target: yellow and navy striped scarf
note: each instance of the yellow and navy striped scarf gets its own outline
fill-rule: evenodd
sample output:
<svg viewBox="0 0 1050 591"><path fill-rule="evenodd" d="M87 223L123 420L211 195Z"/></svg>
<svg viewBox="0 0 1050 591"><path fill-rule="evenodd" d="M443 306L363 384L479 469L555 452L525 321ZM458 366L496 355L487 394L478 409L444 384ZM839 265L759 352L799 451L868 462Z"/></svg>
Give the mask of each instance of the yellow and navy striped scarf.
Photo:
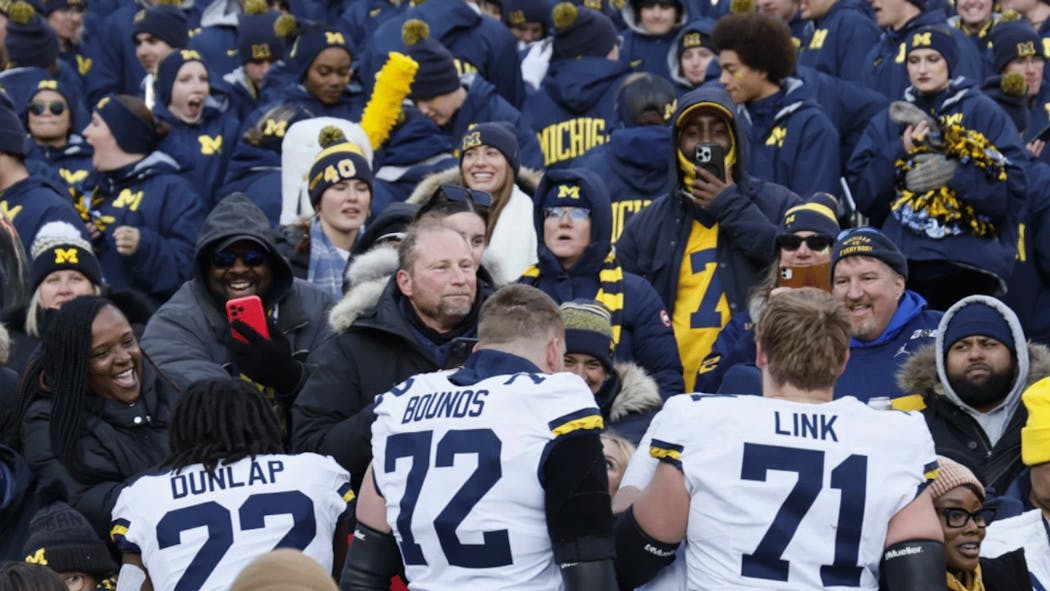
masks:
<svg viewBox="0 0 1050 591"><path fill-rule="evenodd" d="M616 259L614 252L610 251L604 260L599 275L600 288L594 298L609 309L614 347L619 343L622 329L624 300L623 281L623 271ZM522 281L530 285L536 285L541 274L539 266L534 264L525 270L522 276Z"/></svg>

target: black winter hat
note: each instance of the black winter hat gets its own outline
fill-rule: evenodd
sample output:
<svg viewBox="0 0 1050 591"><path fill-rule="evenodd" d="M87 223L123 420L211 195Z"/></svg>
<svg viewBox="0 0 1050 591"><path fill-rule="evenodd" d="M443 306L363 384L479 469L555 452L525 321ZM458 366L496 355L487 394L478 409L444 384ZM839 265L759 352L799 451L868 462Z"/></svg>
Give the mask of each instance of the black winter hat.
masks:
<svg viewBox="0 0 1050 591"><path fill-rule="evenodd" d="M146 33L166 43L173 48L185 47L188 43L188 22L185 13L175 5L159 4L137 12L134 18L132 32L132 41L139 33Z"/></svg>
<svg viewBox="0 0 1050 591"><path fill-rule="evenodd" d="M833 237L839 233L839 225L837 217L838 204L836 198L828 193L819 192L812 195L806 202L790 208L785 212L781 227L782 233L793 233L799 231L811 231Z"/></svg>
<svg viewBox="0 0 1050 591"><path fill-rule="evenodd" d="M96 106L95 110L106 124L119 147L128 154L150 154L156 149L159 142L152 120L148 121L141 118L127 106L125 102L137 101L142 102L138 98L125 95L110 95L100 100Z"/></svg>
<svg viewBox="0 0 1050 591"><path fill-rule="evenodd" d="M460 143L460 164L462 165L463 155L469 149L484 145L490 146L498 150L507 161L510 169L516 177L520 169L520 153L519 144L513 127L508 122L489 122L478 124L464 133Z"/></svg>
<svg viewBox="0 0 1050 591"><path fill-rule="evenodd" d="M1026 21L1012 21L998 24L992 31L990 35L992 43L992 57L994 73L1001 74L1007 65L1015 59L1032 56L1045 59L1045 55L1041 52L1042 42L1039 36Z"/></svg>
<svg viewBox="0 0 1050 591"><path fill-rule="evenodd" d="M832 249L831 263L832 275L837 264L841 259L853 256L866 256L875 258L881 261L907 280L908 270L906 258L895 244L877 229L865 226L846 230L840 233Z"/></svg>
<svg viewBox="0 0 1050 591"><path fill-rule="evenodd" d="M367 224L363 233L355 244L352 252L355 256L367 252L379 243L391 240L399 240L403 238L408 227L415 219L420 208L418 205L402 202L394 202L389 205L372 220Z"/></svg>
<svg viewBox="0 0 1050 591"><path fill-rule="evenodd" d="M106 546L83 515L63 501L56 501L45 505L32 517L29 528L30 534L23 547L24 561L45 565L55 572L83 572L101 578L107 577L117 570L117 565L110 555Z"/></svg>
<svg viewBox="0 0 1050 591"><path fill-rule="evenodd" d="M1002 343L1015 355L1017 346L1011 328L1001 312L979 299L967 301L971 298L965 298L953 306L954 310L944 330L943 341L945 356L953 344L962 339L973 336L983 336L992 338Z"/></svg>
<svg viewBox="0 0 1050 591"><path fill-rule="evenodd" d="M402 39L408 47L409 56L418 63L418 69L411 88L412 99L427 99L447 94L454 91L462 85L452 54L439 41L429 38L430 30L428 25L420 19L408 19L402 27Z"/></svg>
<svg viewBox="0 0 1050 591"><path fill-rule="evenodd" d="M0 90L0 152L18 156L25 156L26 131L15 109L12 101L6 91Z"/></svg>
<svg viewBox="0 0 1050 591"><path fill-rule="evenodd" d="M40 228L31 246L30 252L32 259L30 266L30 279L32 290L36 290L48 275L55 271L72 270L80 272L95 286L102 286L102 268L90 244L82 238L77 228L66 222L49 222Z"/></svg>
<svg viewBox="0 0 1050 591"><path fill-rule="evenodd" d="M655 112L661 115L666 124L673 114L676 107L677 95L673 86L667 79L647 72L630 75L618 89L615 99L615 109L622 127L633 127L641 125L640 120L643 114L647 112Z"/></svg>
<svg viewBox="0 0 1050 591"><path fill-rule="evenodd" d="M555 59L575 58L584 56L605 57L618 43L617 31L610 18L603 14L585 7L578 7L569 2L561 2L554 7L551 18L555 28L553 43L553 53Z"/></svg>
<svg viewBox="0 0 1050 591"><path fill-rule="evenodd" d="M59 43L56 34L43 17L38 14L29 3L20 1L12 4L8 11L7 34L5 42L9 67L31 67L48 68L52 66L59 55Z"/></svg>

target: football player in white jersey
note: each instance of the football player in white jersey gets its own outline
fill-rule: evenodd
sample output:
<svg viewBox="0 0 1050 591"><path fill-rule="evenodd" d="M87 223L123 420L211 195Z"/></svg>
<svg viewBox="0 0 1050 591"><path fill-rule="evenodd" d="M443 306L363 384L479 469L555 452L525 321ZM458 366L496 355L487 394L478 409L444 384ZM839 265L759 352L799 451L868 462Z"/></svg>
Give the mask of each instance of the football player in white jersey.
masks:
<svg viewBox="0 0 1050 591"><path fill-rule="evenodd" d="M850 323L845 308L826 292L806 287L772 296L756 328L757 364L762 373L763 396L680 395L669 399L650 427L617 495L617 508L634 501L617 522L617 574L622 589L632 589L648 580L672 559L679 542L685 537L685 588L695 591L734 589L818 590L879 589L880 574L891 591L944 589L943 535L926 485L937 475L933 441L920 414L876 410L850 397L833 401L833 386L848 357ZM643 491L633 487L638 471L653 473Z"/></svg>
<svg viewBox="0 0 1050 591"><path fill-rule="evenodd" d="M231 379L217 379L191 383L178 402L170 426L170 455L163 467L166 471L141 477L121 492L113 511L112 537L124 554L121 583L128 572L141 577L134 567L144 570L146 579L140 588L170 591L226 591L240 571L255 558L277 548L296 548L331 572L338 572L345 554L349 515L354 501L348 474L330 457L313 454L284 455L275 413L265 398L247 382Z"/></svg>
<svg viewBox="0 0 1050 591"><path fill-rule="evenodd" d="M387 590L389 578L403 565L413 591L513 590L518 591L615 590L611 511L604 457L599 435L604 423L591 391L580 377L563 370L564 326L558 306L544 292L525 285L509 285L489 297L480 311L477 348L461 369L414 376L376 399L372 441L373 461L360 492L355 533L342 583L343 590Z"/></svg>

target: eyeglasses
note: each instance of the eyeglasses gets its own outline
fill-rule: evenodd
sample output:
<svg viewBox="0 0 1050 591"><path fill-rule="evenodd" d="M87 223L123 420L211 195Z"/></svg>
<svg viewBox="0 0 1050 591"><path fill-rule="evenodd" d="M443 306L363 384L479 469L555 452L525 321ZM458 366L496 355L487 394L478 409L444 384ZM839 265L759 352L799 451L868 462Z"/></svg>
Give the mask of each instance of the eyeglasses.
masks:
<svg viewBox="0 0 1050 591"><path fill-rule="evenodd" d="M560 219L567 214L572 221L582 221L590 219L590 209L579 207L565 207L548 207L544 209L545 218L553 218Z"/></svg>
<svg viewBox="0 0 1050 591"><path fill-rule="evenodd" d="M267 252L253 248L246 251L242 254L226 250L214 252L211 256L211 263L213 267L225 269L233 266L238 258L246 265L250 267L257 267L267 263Z"/></svg>
<svg viewBox="0 0 1050 591"><path fill-rule="evenodd" d="M996 509L991 507L986 507L976 512L971 513L959 508L945 508L940 510L945 519L947 526L951 528L960 528L965 526L971 518L977 527L984 528L994 517L996 513Z"/></svg>
<svg viewBox="0 0 1050 591"><path fill-rule="evenodd" d="M28 108L30 113L36 116L43 115L47 109L54 115L58 116L65 112L66 107L65 103L59 101L47 103L34 101L29 103Z"/></svg>
<svg viewBox="0 0 1050 591"><path fill-rule="evenodd" d="M822 251L828 248L833 244L834 240L831 236L824 234L816 234L804 237L793 234L782 234L777 237L776 242L778 248L791 252L797 251L804 242L811 251Z"/></svg>

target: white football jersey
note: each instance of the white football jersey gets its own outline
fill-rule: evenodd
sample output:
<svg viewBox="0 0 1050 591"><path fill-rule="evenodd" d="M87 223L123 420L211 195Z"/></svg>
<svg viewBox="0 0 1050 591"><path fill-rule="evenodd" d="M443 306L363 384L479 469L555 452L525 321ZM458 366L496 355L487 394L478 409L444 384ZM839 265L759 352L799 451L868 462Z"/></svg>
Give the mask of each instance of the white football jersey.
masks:
<svg viewBox="0 0 1050 591"><path fill-rule="evenodd" d="M654 420L643 443L651 457L672 464L682 471L691 498L686 551L688 590L761 589L822 590L877 589L879 568L890 519L912 501L936 475L937 463L932 439L921 414L874 410L850 396L820 405L751 396L682 395L672 397ZM650 470L643 464L635 468L632 480Z"/></svg>
<svg viewBox="0 0 1050 591"><path fill-rule="evenodd" d="M374 477L378 490L386 499L387 519L398 541L412 591L516 590L556 591L563 588L562 576L554 560L546 520L542 468L550 442L561 436L602 429L603 421L592 394L581 378L568 372L551 375L523 373L495 376L463 388L449 381L450 371L415 376L376 400L372 440Z"/></svg>
<svg viewBox="0 0 1050 591"><path fill-rule="evenodd" d="M332 458L311 453L292 455L263 455L217 466L210 476L199 463L179 470L141 477L121 492L114 508L111 536L123 552L139 553L157 591L225 591L243 568L257 557L279 547L297 548L330 572L333 562L333 539L337 523L354 500L347 473Z"/></svg>

